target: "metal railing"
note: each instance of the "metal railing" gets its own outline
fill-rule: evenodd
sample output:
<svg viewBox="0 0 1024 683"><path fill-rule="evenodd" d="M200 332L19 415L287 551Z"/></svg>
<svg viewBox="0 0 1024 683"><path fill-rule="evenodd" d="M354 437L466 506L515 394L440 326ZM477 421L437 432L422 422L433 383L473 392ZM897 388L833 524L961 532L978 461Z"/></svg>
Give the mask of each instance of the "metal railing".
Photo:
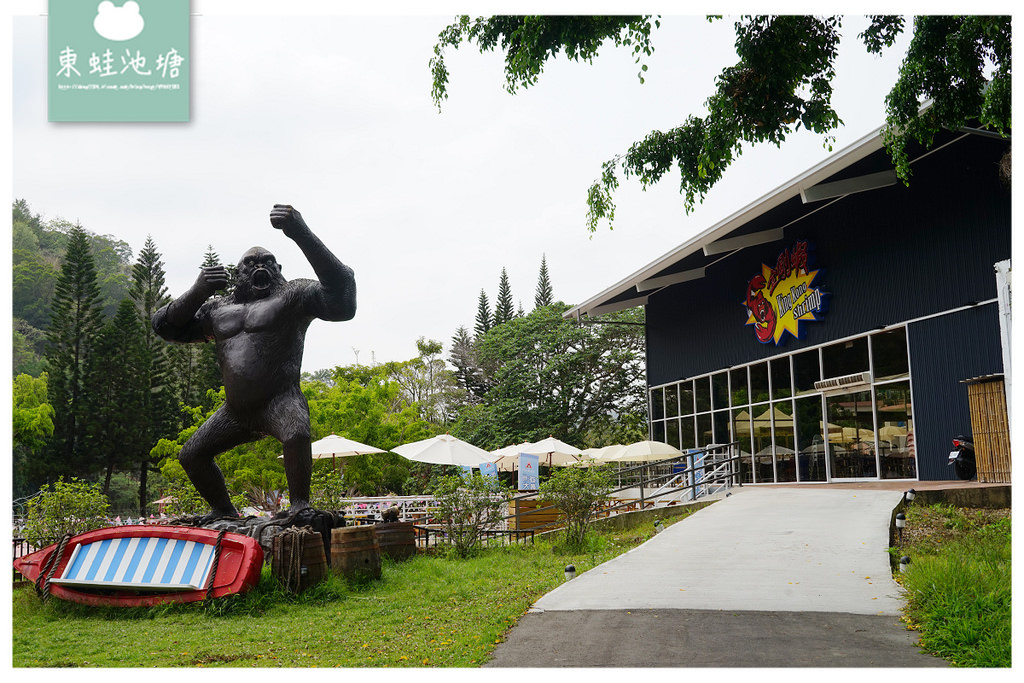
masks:
<svg viewBox="0 0 1024 683"><path fill-rule="evenodd" d="M641 510L656 505L655 500L677 493L688 491L687 501L694 501L733 486L741 486L739 466L740 456L733 454L738 441L725 444L713 444L701 449L694 449L685 454L618 470L616 474L620 486L609 493L609 500L615 500L615 495L636 488L640 494L637 498L621 499L616 503L604 506L595 513L599 516L606 517L619 511ZM527 512L510 515L507 519L516 521L515 527L519 529L521 517L541 512L558 510L555 504L531 509ZM535 491L514 497L512 501L535 500L539 497ZM533 527L538 532L560 527L560 523L556 521ZM653 486L659 486L651 495L645 491ZM624 479L631 482L624 486L620 484Z"/></svg>
<svg viewBox="0 0 1024 683"><path fill-rule="evenodd" d="M25 538L17 536L13 538L12 549L12 562L23 555L25 555L35 551L37 548L31 545ZM12 580L15 585L28 580L22 574L12 567L13 576ZM46 543L41 547L45 547L51 543Z"/></svg>
<svg viewBox="0 0 1024 683"><path fill-rule="evenodd" d="M497 545L509 545L529 541L532 545L534 541L536 529L489 529L479 532L485 546L493 546L497 540ZM416 533L415 542L418 549L424 549L434 548L447 543L447 533L443 525L431 526L412 525Z"/></svg>

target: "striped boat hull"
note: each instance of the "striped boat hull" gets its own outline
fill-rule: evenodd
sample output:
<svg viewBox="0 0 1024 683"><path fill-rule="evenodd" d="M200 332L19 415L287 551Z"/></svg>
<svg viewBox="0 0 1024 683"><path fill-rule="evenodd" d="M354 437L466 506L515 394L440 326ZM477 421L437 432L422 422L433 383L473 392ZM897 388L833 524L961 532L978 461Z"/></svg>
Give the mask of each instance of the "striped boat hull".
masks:
<svg viewBox="0 0 1024 683"><path fill-rule="evenodd" d="M220 539L220 552L217 558L218 531L200 528L164 526L124 526L90 531L70 539L58 559L50 580L50 595L85 604L134 606L199 600L247 590L257 583L263 561L263 550L255 540L239 534L225 533ZM15 568L32 581L44 571L48 573L47 562L59 548L57 544L15 560ZM210 579L216 562L216 574Z"/></svg>

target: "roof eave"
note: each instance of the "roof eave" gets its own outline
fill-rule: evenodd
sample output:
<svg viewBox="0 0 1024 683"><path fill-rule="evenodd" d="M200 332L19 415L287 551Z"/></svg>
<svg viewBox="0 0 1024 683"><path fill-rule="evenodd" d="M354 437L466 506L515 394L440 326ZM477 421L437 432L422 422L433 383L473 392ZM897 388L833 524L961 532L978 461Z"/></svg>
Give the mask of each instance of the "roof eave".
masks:
<svg viewBox="0 0 1024 683"><path fill-rule="evenodd" d="M883 147L880 126L841 151L829 157L788 182L767 193L683 244L591 298L565 312L563 317L576 319L628 307L606 302L632 288L638 296L628 301L644 301L633 305L644 305L648 296L639 296L637 284L650 279L673 263L725 236L743 225L828 178L875 152Z"/></svg>

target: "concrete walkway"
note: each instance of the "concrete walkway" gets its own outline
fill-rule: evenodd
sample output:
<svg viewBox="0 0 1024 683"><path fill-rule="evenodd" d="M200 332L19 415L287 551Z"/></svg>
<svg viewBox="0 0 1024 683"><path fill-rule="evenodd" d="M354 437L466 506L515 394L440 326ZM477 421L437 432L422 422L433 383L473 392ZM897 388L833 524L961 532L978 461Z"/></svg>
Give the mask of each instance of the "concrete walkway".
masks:
<svg viewBox="0 0 1024 683"><path fill-rule="evenodd" d="M746 487L674 524L639 547L574 578L541 598L498 648L488 666L817 666L946 666L942 660L921 654L915 646L916 636L900 623L901 589L891 576L887 551L890 515L902 496L902 491Z"/></svg>

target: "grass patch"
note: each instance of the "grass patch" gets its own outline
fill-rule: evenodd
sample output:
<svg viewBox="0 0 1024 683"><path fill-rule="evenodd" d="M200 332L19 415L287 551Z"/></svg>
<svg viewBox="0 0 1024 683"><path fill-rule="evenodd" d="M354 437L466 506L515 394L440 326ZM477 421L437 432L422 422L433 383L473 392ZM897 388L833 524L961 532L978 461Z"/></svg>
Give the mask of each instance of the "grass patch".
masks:
<svg viewBox="0 0 1024 683"><path fill-rule="evenodd" d="M938 504L930 506L912 506L906 511L907 521L903 547L891 549L895 556L908 555L912 560L907 570L896 577L909 594L904 618L911 627L920 632L920 641L925 650L962 667L1011 667L1011 522L1009 510L974 510Z"/></svg>
<svg viewBox="0 0 1024 683"><path fill-rule="evenodd" d="M52 599L43 604L30 587L13 591L12 664L18 667L479 667L516 622L537 599L564 581L564 565L572 563L580 573L612 558L653 536L652 523L630 529L592 533L583 552L568 553L558 533L539 537L533 545L495 547L463 560L448 554L420 554L400 564L384 559L382 579L353 585L334 575L297 597L283 590L265 566L259 585L247 594L200 603L143 608L94 608Z"/></svg>

